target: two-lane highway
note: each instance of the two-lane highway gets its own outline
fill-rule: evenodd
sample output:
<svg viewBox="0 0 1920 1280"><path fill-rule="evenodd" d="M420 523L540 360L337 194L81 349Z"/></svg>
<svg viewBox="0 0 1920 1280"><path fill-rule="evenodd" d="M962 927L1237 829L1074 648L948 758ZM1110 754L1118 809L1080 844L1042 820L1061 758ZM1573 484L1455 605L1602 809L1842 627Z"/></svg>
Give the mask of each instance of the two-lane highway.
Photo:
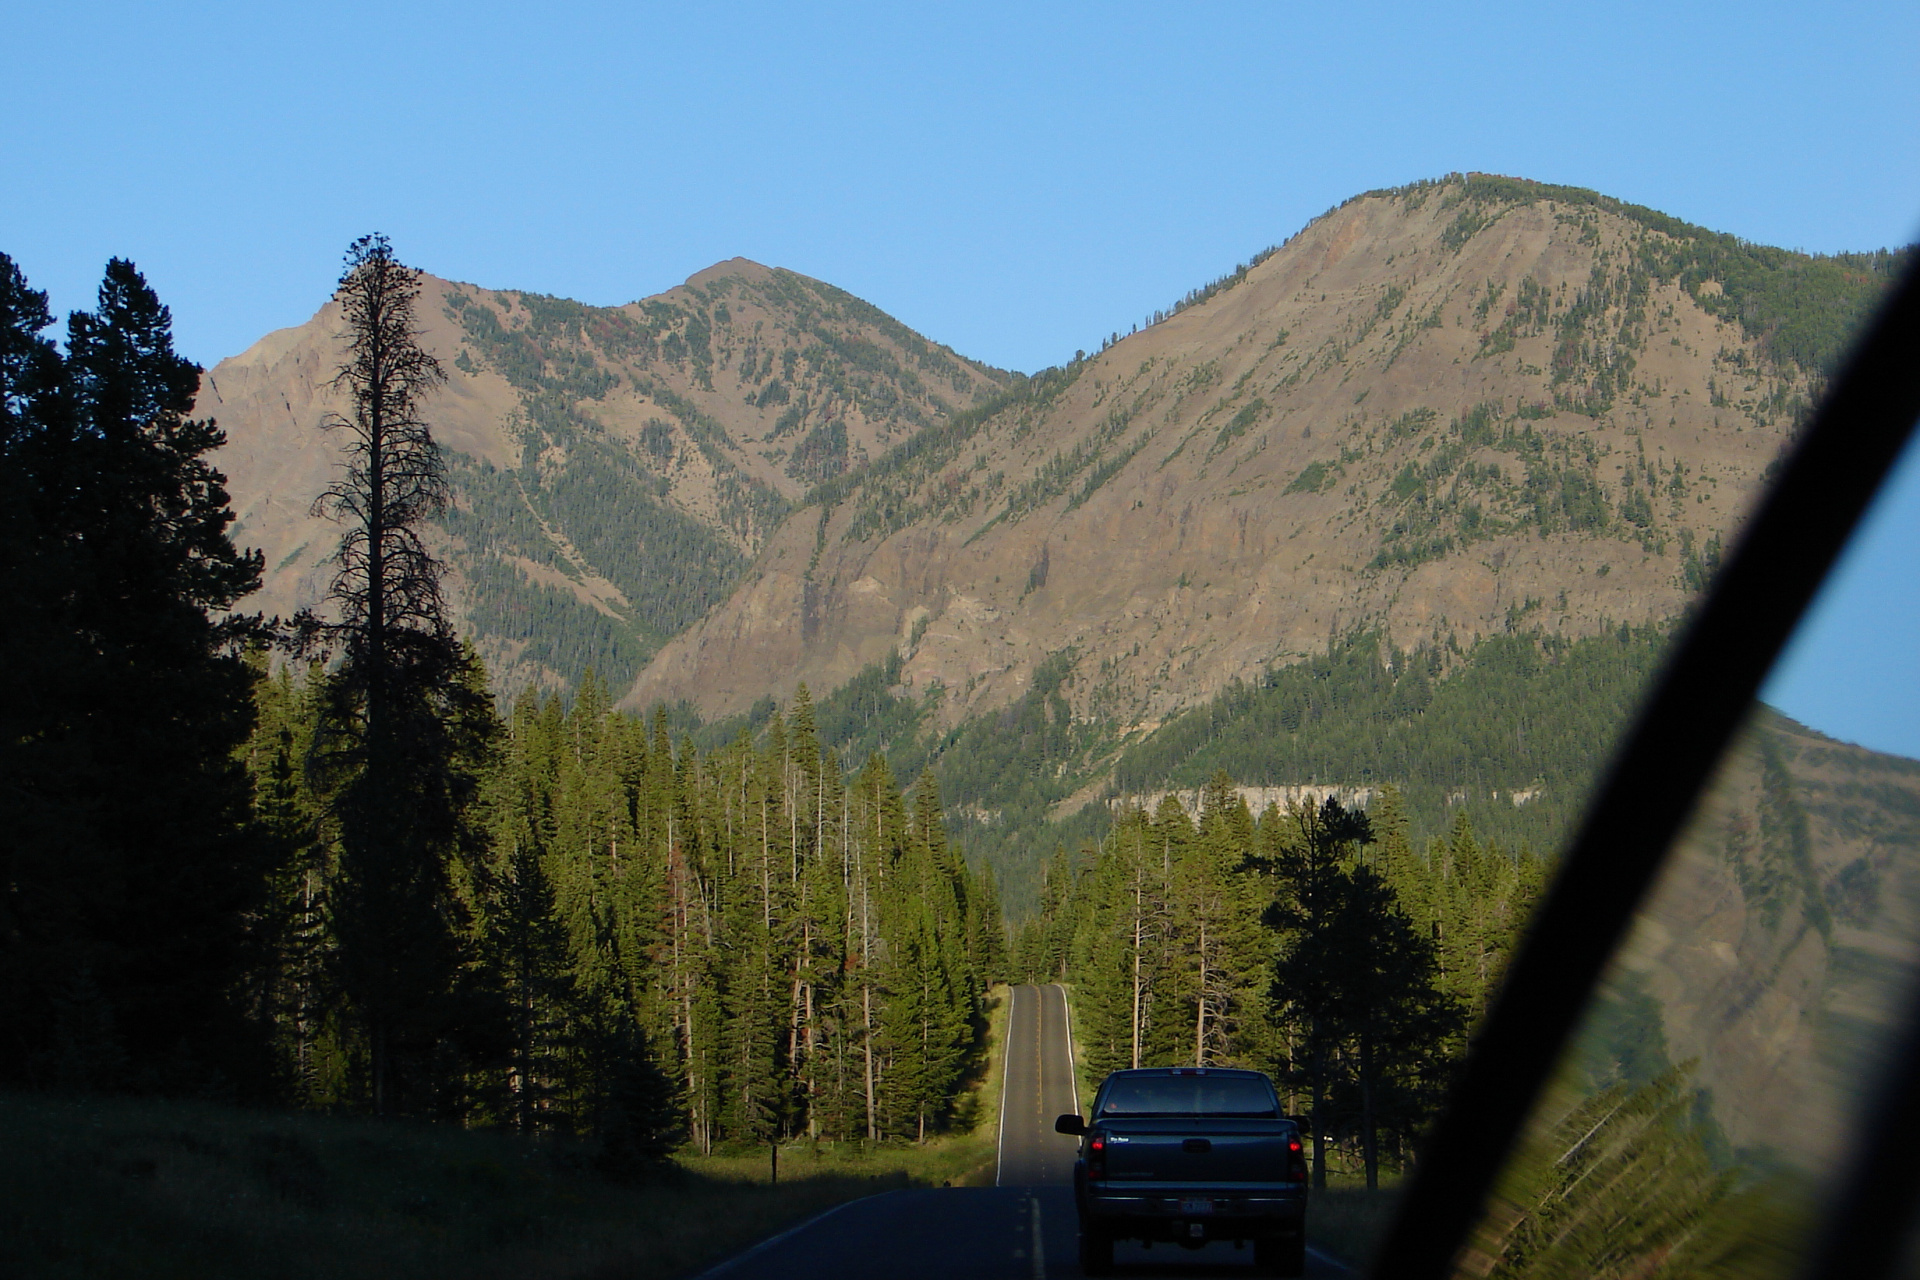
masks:
<svg viewBox="0 0 1920 1280"><path fill-rule="evenodd" d="M1078 1139L1053 1132L1054 1118L1063 1113L1081 1111L1071 1045L1069 1015L1064 989L1055 983L1043 986L1018 986L1011 989L996 1185L1002 1187L1071 1186Z"/></svg>
<svg viewBox="0 0 1920 1280"><path fill-rule="evenodd" d="M1054 1117L1081 1107L1070 1038L1070 1013L1063 988L1057 985L1012 987L1005 1054L996 1185L991 1188L902 1190L850 1202L710 1270L700 1280L1043 1280L1078 1276L1076 1223L1071 1186L1078 1141L1053 1132ZM1245 1276L1251 1272L1252 1250L1217 1241L1192 1252L1164 1244L1150 1251L1134 1243L1116 1248L1116 1274L1147 1280L1151 1277ZM1344 1270L1310 1254L1309 1276L1339 1276Z"/></svg>

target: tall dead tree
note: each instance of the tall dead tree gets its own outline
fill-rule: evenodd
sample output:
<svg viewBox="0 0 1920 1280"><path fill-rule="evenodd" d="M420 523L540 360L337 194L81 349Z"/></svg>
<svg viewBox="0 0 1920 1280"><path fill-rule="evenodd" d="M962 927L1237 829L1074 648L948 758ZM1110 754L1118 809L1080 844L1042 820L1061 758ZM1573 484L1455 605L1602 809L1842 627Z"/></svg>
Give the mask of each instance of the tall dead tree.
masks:
<svg viewBox="0 0 1920 1280"><path fill-rule="evenodd" d="M415 316L421 276L397 261L385 236L368 236L351 245L336 295L346 326L347 352L333 385L347 394L352 408L325 425L349 435L345 473L316 500L315 510L345 525L329 594L337 619L305 621L306 634L324 637L341 657L328 682L321 759L333 780L340 865L332 897L338 983L366 1037L371 1105L380 1114L429 1102L409 1093L406 1063L438 1049L457 1030L460 929L448 863L464 836L464 813L474 788L473 769L491 721L483 692L468 676L468 660L446 617L440 579L444 568L427 547L424 527L446 509L449 493L444 461L422 414L423 401L446 380L439 362L420 345Z"/></svg>

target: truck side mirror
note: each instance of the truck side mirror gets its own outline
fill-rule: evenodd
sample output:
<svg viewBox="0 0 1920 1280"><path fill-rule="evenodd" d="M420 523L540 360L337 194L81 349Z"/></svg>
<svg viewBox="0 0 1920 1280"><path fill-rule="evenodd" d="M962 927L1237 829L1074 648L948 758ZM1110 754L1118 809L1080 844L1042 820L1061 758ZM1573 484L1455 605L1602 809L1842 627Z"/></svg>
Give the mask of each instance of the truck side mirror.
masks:
<svg viewBox="0 0 1920 1280"><path fill-rule="evenodd" d="M1086 1125L1078 1113L1066 1113L1058 1116L1053 1127L1056 1133L1075 1136L1084 1135L1088 1130Z"/></svg>

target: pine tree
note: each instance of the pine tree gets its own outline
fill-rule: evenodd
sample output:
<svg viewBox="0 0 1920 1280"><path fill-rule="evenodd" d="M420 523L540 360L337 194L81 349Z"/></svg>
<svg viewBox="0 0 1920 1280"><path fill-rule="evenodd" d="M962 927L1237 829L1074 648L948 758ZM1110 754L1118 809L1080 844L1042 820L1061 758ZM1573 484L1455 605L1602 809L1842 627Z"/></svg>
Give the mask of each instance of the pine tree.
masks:
<svg viewBox="0 0 1920 1280"><path fill-rule="evenodd" d="M984 866L972 875L967 896L967 951L981 990L1008 979L1011 973L1005 922L998 881L991 866Z"/></svg>
<svg viewBox="0 0 1920 1280"><path fill-rule="evenodd" d="M249 975L251 1014L269 1028L286 1094L297 1102L322 1103L335 1049L326 1025L335 1000L329 972L331 943L326 924L327 887L332 873L330 850L320 831L321 802L312 789L304 763L310 756L316 716L315 693L322 681L321 673L310 668L299 681L284 664L277 673L255 683L256 725L246 751L247 766L254 779L256 821L276 855L265 901L256 917ZM253 659L264 670L269 655L260 649Z"/></svg>
<svg viewBox="0 0 1920 1280"><path fill-rule="evenodd" d="M980 986L965 950L965 867L947 840L937 784L929 770L916 781L911 832L899 870L896 935L902 964L894 986L896 994L911 1006L906 1057L912 1061L918 1079L912 1090L914 1136L924 1141L930 1126L943 1120L952 1101L972 1034L972 1020L978 1009Z"/></svg>
<svg viewBox="0 0 1920 1280"><path fill-rule="evenodd" d="M299 622L305 644L336 644L342 657L327 683L324 731L317 753L328 773L341 860L331 899L338 979L366 1036L370 1102L376 1113L428 1105L434 1079L424 1066L455 1037L456 991L467 967L465 911L454 895L449 861L477 840L472 804L494 726L489 702L473 677L473 662L447 624L440 582L442 567L425 548L423 526L445 509L448 491L443 458L420 411L427 396L445 379L436 359L419 345L414 316L420 275L397 261L386 238L372 235L351 245L337 294L347 326L348 354L334 382L350 397L351 413L329 424L349 434L346 471L314 504L345 526L328 599L340 614L334 622L305 615Z"/></svg>
<svg viewBox="0 0 1920 1280"><path fill-rule="evenodd" d="M656 1172L685 1134L671 1079L661 1068L643 1032L633 1025L613 1031L602 1053L601 1077L604 1082L598 1096L593 1125L599 1143L592 1163L598 1172L616 1182L637 1182Z"/></svg>
<svg viewBox="0 0 1920 1280"><path fill-rule="evenodd" d="M86 724L72 700L87 681L81 655L75 648L69 585L78 581L86 546L63 525L55 498L77 445L62 357L42 331L53 324L44 293L32 290L14 261L0 254L0 598L7 600L7 625L0 628L0 778L0 966L0 1078L17 1085L32 1077L27 1065L48 1052L54 1038L54 994L62 980L97 964L88 888L111 874L112 853L87 834L95 824Z"/></svg>
<svg viewBox="0 0 1920 1280"><path fill-rule="evenodd" d="M214 620L258 584L261 559L233 548L224 479L205 458L224 439L212 422L190 419L200 370L172 350L170 315L130 262L109 262L95 311L70 317L65 358L39 334L51 317L11 260L0 256L0 506L0 591L8 601L0 743L0 987L7 1052L0 1055L0 1079L170 1090L204 1088L218 1071L234 1086L261 1088L267 1078L255 1038L233 996L242 989L250 923L264 891L270 850L251 828L247 776L234 755L251 728L253 674L239 652L255 620Z"/></svg>
<svg viewBox="0 0 1920 1280"><path fill-rule="evenodd" d="M1121 873L1115 840L1109 835L1078 885L1079 908L1069 965L1075 977L1076 1028L1088 1069L1098 1074L1128 1065L1126 1044L1129 1032L1125 1018L1125 934L1115 926Z"/></svg>
<svg viewBox="0 0 1920 1280"><path fill-rule="evenodd" d="M1189 912L1184 893L1192 878L1184 874L1198 833L1182 805L1173 795L1164 796L1154 815L1146 855L1166 894L1164 943L1160 953L1159 980L1152 990L1152 1006L1141 1027L1143 1065L1176 1065L1191 1062L1194 1045L1194 1029L1198 1020L1198 983L1193 951L1194 942L1183 934L1183 916Z"/></svg>
<svg viewBox="0 0 1920 1280"><path fill-rule="evenodd" d="M1253 822L1229 777L1221 770L1202 791L1202 824L1176 868L1180 905L1175 925L1185 945L1193 1015L1193 1060L1197 1066L1232 1058L1242 1022L1255 1008L1267 950L1258 925L1260 906L1253 902L1251 881L1237 873L1253 848Z"/></svg>
<svg viewBox="0 0 1920 1280"><path fill-rule="evenodd" d="M540 747L532 710L523 700L514 717L514 729L499 769L490 780L488 801L494 854L476 894L480 905L477 922L480 960L494 975L509 1014L508 1048L501 1114L523 1133L568 1118L561 1109L574 1090L568 1077L587 1010L547 865L551 833L542 797L527 783L536 770L526 767Z"/></svg>
<svg viewBox="0 0 1920 1280"><path fill-rule="evenodd" d="M1324 1184L1324 1138L1337 1116L1357 1128L1368 1185L1377 1186L1381 1129L1409 1138L1438 1103L1445 1080L1448 1050L1464 1024L1461 1005L1439 988L1435 943L1402 911L1392 885L1359 855L1374 839L1367 815L1350 812L1329 797L1317 808L1300 804L1264 827L1265 853L1256 861L1274 877L1276 895L1265 916L1281 942L1271 995L1277 1016L1292 1025L1293 1047L1283 1069L1307 1090L1313 1119L1315 1183Z"/></svg>
<svg viewBox="0 0 1920 1280"><path fill-rule="evenodd" d="M1367 865L1344 868L1338 881L1338 909L1319 957L1295 955L1296 969L1315 959L1335 977L1329 1005L1317 1012L1333 1026L1318 1028L1320 1036L1339 1035L1345 1069L1333 1087L1342 1111L1356 1119L1368 1189L1377 1189L1382 1128L1410 1138L1439 1105L1447 1079L1447 1050L1465 1027L1462 1007L1438 988L1433 944L1400 910L1390 885Z"/></svg>
<svg viewBox="0 0 1920 1280"><path fill-rule="evenodd" d="M1348 882L1342 866L1357 845L1370 842L1373 836L1364 814L1350 812L1329 796L1321 805L1291 804L1283 821L1268 829L1262 861L1277 883L1275 897L1265 921L1280 935L1280 953L1273 972L1272 998L1278 1013L1297 1027L1291 1055L1283 1069L1290 1082L1306 1087L1313 1133L1313 1174L1315 1186L1324 1186L1330 1096L1339 1078L1339 1054L1348 1029L1342 1017L1351 1009L1343 965L1350 957L1341 926Z"/></svg>
<svg viewBox="0 0 1920 1280"><path fill-rule="evenodd" d="M1150 1044L1158 1006L1157 995L1168 976L1176 913L1166 861L1153 856L1156 844L1144 813L1137 813L1120 833L1116 846L1120 861L1121 912L1116 933L1123 940L1125 961L1124 992L1129 1067L1149 1065L1145 1055Z"/></svg>

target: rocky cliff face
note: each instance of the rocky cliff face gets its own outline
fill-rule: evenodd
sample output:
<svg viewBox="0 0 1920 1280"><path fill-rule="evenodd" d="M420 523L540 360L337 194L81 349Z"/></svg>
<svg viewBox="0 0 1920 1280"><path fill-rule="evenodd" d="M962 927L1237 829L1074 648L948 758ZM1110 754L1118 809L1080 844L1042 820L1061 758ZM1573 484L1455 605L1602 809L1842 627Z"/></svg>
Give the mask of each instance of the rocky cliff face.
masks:
<svg viewBox="0 0 1920 1280"><path fill-rule="evenodd" d="M1074 655L1073 712L1139 728L1361 625L1382 625L1401 646L1522 626L1569 634L1676 614L1740 519L1809 397L1813 375L1740 320L1682 224L1587 194L1502 181L1456 179L1354 199L1171 316L1065 368L1036 377L820 491L774 530L729 598L658 652L624 697L627 708L686 698L708 714L737 711L763 695L830 689L897 649L907 687L940 690L943 716L955 721L1016 698L1050 654Z"/></svg>
<svg viewBox="0 0 1920 1280"><path fill-rule="evenodd" d="M485 290L427 277L418 310L423 342L447 366L449 386L427 406L436 436L448 451L458 502L441 533L462 628L474 634L505 688L572 683L590 666L624 683L651 650L720 601L798 496L1001 388L1008 375L960 358L849 295L819 282L738 259L707 269L668 293L623 307L597 308L534 294ZM328 387L342 353L339 317L330 303L305 325L273 334L205 375L198 411L216 417L230 438L220 456L239 517L237 540L266 551L268 580L250 607L284 615L320 601L338 531L308 511L339 465L339 443L320 427L341 405Z"/></svg>

